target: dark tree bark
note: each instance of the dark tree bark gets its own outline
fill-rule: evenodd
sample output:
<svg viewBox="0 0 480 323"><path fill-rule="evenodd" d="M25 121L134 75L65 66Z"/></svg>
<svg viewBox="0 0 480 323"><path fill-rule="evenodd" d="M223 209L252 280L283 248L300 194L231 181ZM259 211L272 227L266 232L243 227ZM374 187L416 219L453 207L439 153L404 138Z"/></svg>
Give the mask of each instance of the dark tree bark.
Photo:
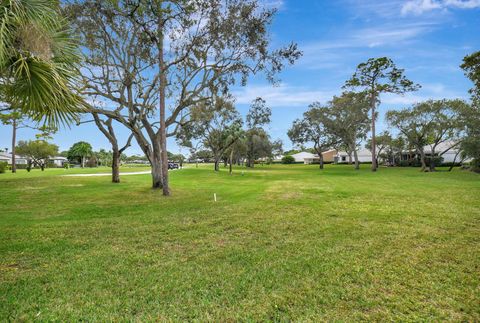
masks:
<svg viewBox="0 0 480 323"><path fill-rule="evenodd" d="M126 144L121 148L119 148L118 141L112 123L112 118L108 118L107 120L103 120L99 118L98 114L92 113L94 121L98 128L105 136L109 141L112 147L112 183L120 183L120 175L119 171L121 154L131 145L131 141L133 137L133 134L130 135L128 139Z"/></svg>
<svg viewBox="0 0 480 323"><path fill-rule="evenodd" d="M360 164L358 158L358 154L356 149L353 150L355 165L355 170L359 170L360 168Z"/></svg>
<svg viewBox="0 0 480 323"><path fill-rule="evenodd" d="M15 118L12 123L12 147L11 151L12 155L12 173L16 173L16 155L15 157L16 151L16 138L17 126L17 122Z"/></svg>
<svg viewBox="0 0 480 323"><path fill-rule="evenodd" d="M232 169L233 159L234 151L235 150L231 149L229 160L229 174L232 175Z"/></svg>
<svg viewBox="0 0 480 323"><path fill-rule="evenodd" d="M420 157L421 165L421 171L425 171L427 167L425 159L426 159L425 154L423 149L418 149Z"/></svg>
<svg viewBox="0 0 480 323"><path fill-rule="evenodd" d="M315 150L319 156L319 169L323 170L324 168L324 161L322 153L322 151L315 143Z"/></svg>
<svg viewBox="0 0 480 323"><path fill-rule="evenodd" d="M165 94L167 80L165 75L166 71L164 56L164 34L163 29L165 23L162 16L162 12L161 1L159 5L158 32L158 48L159 68L160 74L159 93L160 127L159 131L161 155L162 183L162 191L164 196L169 196L170 194L168 172L168 164L167 141L165 101L166 93Z"/></svg>
<svg viewBox="0 0 480 323"><path fill-rule="evenodd" d="M372 121L371 128L372 136L371 140L372 158L372 164L371 168L374 173L377 169L376 150L375 124L375 120L376 100L376 96L374 90L372 90L371 99L371 117ZM358 169L357 166L356 164L356 169Z"/></svg>

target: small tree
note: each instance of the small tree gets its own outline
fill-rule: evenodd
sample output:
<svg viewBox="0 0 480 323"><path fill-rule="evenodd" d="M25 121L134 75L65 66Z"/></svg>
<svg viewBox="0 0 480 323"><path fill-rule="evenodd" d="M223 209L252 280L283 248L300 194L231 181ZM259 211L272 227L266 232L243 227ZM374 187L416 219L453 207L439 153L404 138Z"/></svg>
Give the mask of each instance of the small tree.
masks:
<svg viewBox="0 0 480 323"><path fill-rule="evenodd" d="M74 158L79 158L81 162L81 167L84 168L85 166L85 162L87 157L91 156L93 152L92 147L89 143L82 141L76 143L69 149L68 153L68 157L69 159Z"/></svg>
<svg viewBox="0 0 480 323"><path fill-rule="evenodd" d="M271 109L266 105L266 101L259 97L253 101L246 118L246 122L247 128L245 136L246 136L247 149L246 153L247 161L247 166L253 168L256 159L262 156L262 152L265 152L269 142L269 138L268 136L262 127L270 123L271 115Z"/></svg>
<svg viewBox="0 0 480 323"><path fill-rule="evenodd" d="M355 163L355 169L358 170L360 166L357 152L360 142L366 138L369 127L368 110L369 112L368 95L364 92L344 92L341 96L335 97L329 103L328 116L326 124L328 131L340 139L339 144L347 149L350 160L353 153ZM376 118L376 114L372 117Z"/></svg>
<svg viewBox="0 0 480 323"><path fill-rule="evenodd" d="M49 143L44 140L35 140L33 141L19 141L18 145L16 149L18 153L22 155L27 157L28 164L27 169L30 171L32 164L40 167L42 171L43 171L48 162L51 157L55 156L58 152L58 146Z"/></svg>
<svg viewBox="0 0 480 323"><path fill-rule="evenodd" d="M422 113L414 106L413 108L407 109L388 111L386 117L387 122L392 126L397 128L405 137L410 145L414 147L417 153L420 157L421 165L421 170L423 171L427 168L424 147L428 142L428 138L432 121L431 116Z"/></svg>
<svg viewBox="0 0 480 323"><path fill-rule="evenodd" d="M113 118L102 118L96 113L92 113L93 118L95 123L97 127L104 135L109 141L112 147L111 165L112 173L112 183L120 183L120 166L121 162L120 160L121 156L127 148L131 146L131 142L134 135L130 134L124 146L120 147L119 145L119 141L116 135L113 125Z"/></svg>
<svg viewBox="0 0 480 323"><path fill-rule="evenodd" d="M392 140L393 140L391 135L387 130L376 136L376 155L375 157L378 165L379 156L380 157L383 151L384 153L390 146L391 148ZM366 143L365 148L366 148L372 152L373 155L372 142L370 138Z"/></svg>
<svg viewBox="0 0 480 323"><path fill-rule="evenodd" d="M319 103L315 103L310 106L309 110L304 113L302 119L296 119L288 132L288 135L291 141L295 144L304 145L309 143L313 143L315 152L318 154L320 163L319 169L324 169L324 162L322 152L335 146L339 143L340 139L332 133L328 127L329 121L328 117L329 113L329 107L321 107Z"/></svg>
<svg viewBox="0 0 480 323"><path fill-rule="evenodd" d="M213 154L214 162L214 170L219 172L219 163L224 156L225 158L225 152L239 139L242 134L242 121L238 112L235 108L232 102L224 98L214 96L211 101L199 103L196 107L191 109L191 122L183 127L179 130L179 135L182 139L183 145L192 146L191 139L200 139L204 147L208 147Z"/></svg>
<svg viewBox="0 0 480 323"><path fill-rule="evenodd" d="M371 128L372 136L371 140L372 162L372 171L377 171L376 154L375 120L376 118L376 105L380 102L379 98L382 93L388 93L403 94L407 92L419 90L420 85L415 84L404 76L404 70L398 68L390 58L384 57L378 58L371 58L364 63L359 64L351 79L346 82L344 87L360 87L368 93L370 101L371 117Z"/></svg>

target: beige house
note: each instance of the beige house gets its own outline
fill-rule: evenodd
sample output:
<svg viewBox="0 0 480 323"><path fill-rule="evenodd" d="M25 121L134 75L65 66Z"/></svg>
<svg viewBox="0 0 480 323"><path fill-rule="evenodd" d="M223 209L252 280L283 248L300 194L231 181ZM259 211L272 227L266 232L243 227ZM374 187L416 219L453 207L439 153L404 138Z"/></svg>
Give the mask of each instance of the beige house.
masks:
<svg viewBox="0 0 480 323"><path fill-rule="evenodd" d="M318 163L320 162L319 155L308 152L299 152L301 153L294 154L291 156L295 158L295 162L302 162L305 164L309 164ZM337 150L333 149L326 151L322 153L324 163L325 162L333 162L335 157L337 153Z"/></svg>

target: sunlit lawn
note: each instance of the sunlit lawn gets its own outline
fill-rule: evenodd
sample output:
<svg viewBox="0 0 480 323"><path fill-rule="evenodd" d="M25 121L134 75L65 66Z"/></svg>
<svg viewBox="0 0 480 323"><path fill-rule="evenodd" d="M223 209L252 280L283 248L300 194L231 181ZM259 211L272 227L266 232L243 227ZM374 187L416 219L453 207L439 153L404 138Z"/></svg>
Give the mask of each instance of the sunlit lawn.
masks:
<svg viewBox="0 0 480 323"><path fill-rule="evenodd" d="M480 321L480 176L464 171L421 173L412 168L382 169L377 173L371 173L365 164L359 173L348 166L329 166L322 172L315 166L258 166L255 170L237 169L232 177L224 168L218 175L208 165L171 172L172 196L164 199L159 192L150 191L150 175L123 176L121 184L111 184L108 177L64 177L59 175L86 172L108 172L108 168L35 171L0 175L0 321L17 320L63 321L186 320L214 321L255 320L310 321L327 320ZM121 171L142 171L143 167L125 168Z"/></svg>

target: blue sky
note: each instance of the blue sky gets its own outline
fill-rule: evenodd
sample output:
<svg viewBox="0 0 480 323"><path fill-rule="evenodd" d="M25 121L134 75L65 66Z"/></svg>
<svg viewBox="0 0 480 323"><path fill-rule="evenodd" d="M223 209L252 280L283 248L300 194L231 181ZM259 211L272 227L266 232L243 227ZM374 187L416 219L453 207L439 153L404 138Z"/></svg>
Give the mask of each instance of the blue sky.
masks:
<svg viewBox="0 0 480 323"><path fill-rule="evenodd" d="M406 76L423 86L421 90L404 96L386 95L381 98L379 131L387 129L382 117L386 110L400 108L426 99L455 98L468 99L468 89L472 86L459 67L464 56L480 49L480 0L416 0L410 1L388 0L264 0L269 5L278 7L279 11L272 27L272 42L275 47L295 41L305 55L293 66L289 67L280 75L281 83L274 87L266 82L260 76L252 78L246 87L233 89L238 108L243 115L247 112L251 101L261 95L272 109L272 122L268 128L273 139L282 139L286 150L292 146L286 133L294 119L299 118L311 102L318 101L326 103L332 96L341 93L341 87L354 71L357 64L371 57L389 56L400 67L405 69ZM90 142L96 151L101 148L110 149L109 143L92 123L77 127L73 126L69 129L63 129L56 134L53 141L64 151L74 143L81 140ZM9 147L11 139L10 127L0 125L0 147ZM28 129L19 129L18 140L34 139L34 132ZM176 146L174 140L169 141L169 151L189 154L187 149ZM126 154L142 154L137 145L133 145ZM126 138L129 132L119 129L121 138Z"/></svg>

